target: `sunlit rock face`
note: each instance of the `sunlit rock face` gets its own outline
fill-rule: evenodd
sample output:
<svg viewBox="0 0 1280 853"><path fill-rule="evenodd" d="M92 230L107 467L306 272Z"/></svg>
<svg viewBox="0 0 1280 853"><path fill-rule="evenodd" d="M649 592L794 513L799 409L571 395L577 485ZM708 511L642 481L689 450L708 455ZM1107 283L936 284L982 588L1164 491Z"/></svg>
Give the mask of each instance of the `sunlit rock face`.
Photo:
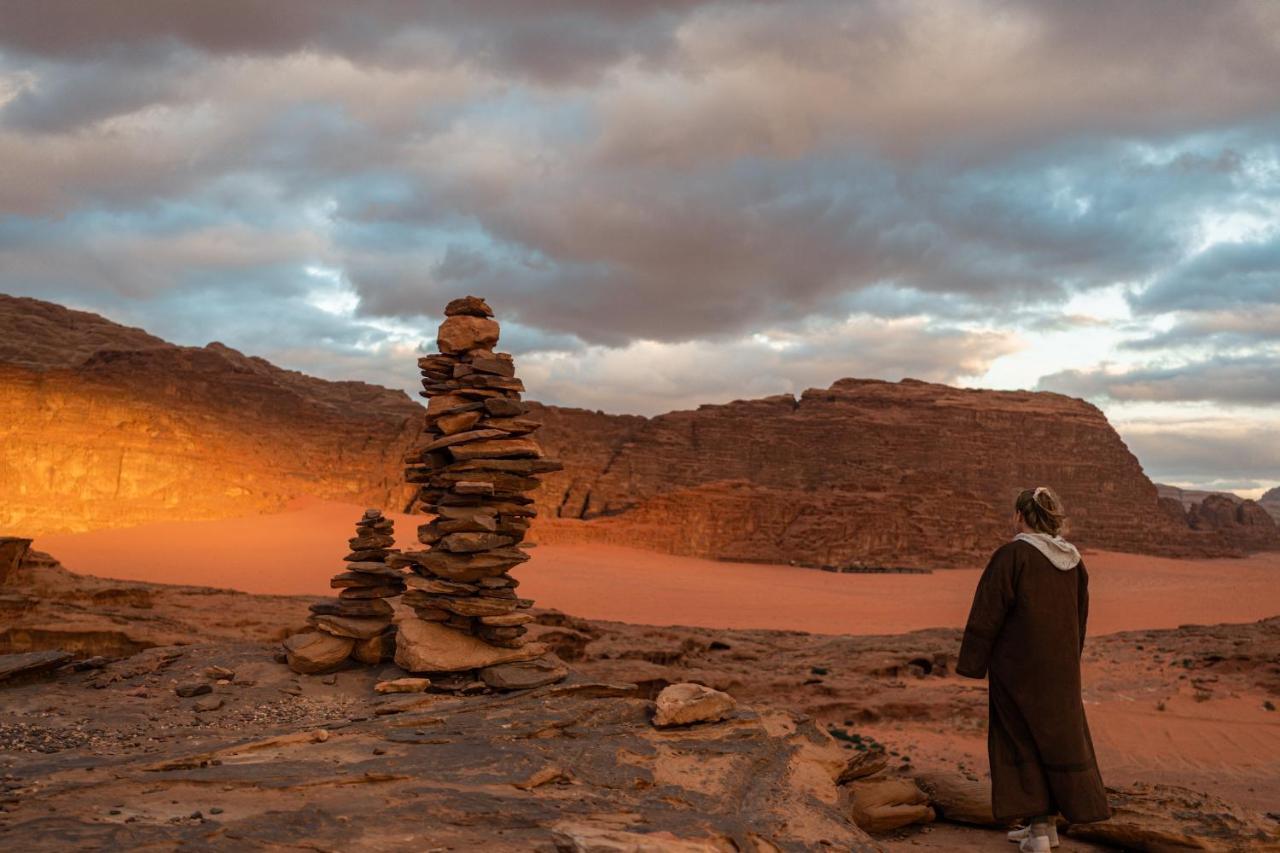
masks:
<svg viewBox="0 0 1280 853"><path fill-rule="evenodd" d="M402 393L358 382L328 382L278 368L216 343L203 348L176 347L135 329L37 300L0 297L0 475L0 532L29 535L132 525L149 521L218 518L279 509L295 498L309 496L399 508L408 495L399 477L399 459L416 435L421 408Z"/></svg>
<svg viewBox="0 0 1280 853"><path fill-rule="evenodd" d="M824 390L714 406L651 418L614 418L586 411L554 410L533 413L544 422L542 444L565 462L565 471L547 476L540 498L543 516L587 520L542 524L541 541L605 541L707 557L838 566L950 566L980 562L1010 531L1014 498L1021 488L1048 484L1060 492L1073 518L1070 536L1084 546L1163 555L1226 555L1268 545L1255 531L1246 540L1227 528L1196 528L1159 505L1156 489L1100 410L1084 401L1055 394L960 389L908 380L898 383L845 379Z"/></svg>

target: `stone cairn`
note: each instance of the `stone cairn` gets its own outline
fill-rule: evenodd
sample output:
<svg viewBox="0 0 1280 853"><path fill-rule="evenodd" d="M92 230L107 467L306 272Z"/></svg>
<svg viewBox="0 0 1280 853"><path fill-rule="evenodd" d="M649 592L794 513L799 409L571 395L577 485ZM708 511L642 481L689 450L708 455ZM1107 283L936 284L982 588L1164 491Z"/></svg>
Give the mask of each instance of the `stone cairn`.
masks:
<svg viewBox="0 0 1280 853"><path fill-rule="evenodd" d="M312 604L309 622L313 627L334 637L351 639L353 646L350 656L361 663L376 664L393 657L395 648L395 632L392 624L393 608L388 599L405 593L404 573L387 562L395 555L394 522L376 509L367 509L356 525L356 536L348 540L350 551L346 557L347 569L331 578L330 586L340 590L338 600Z"/></svg>
<svg viewBox="0 0 1280 853"><path fill-rule="evenodd" d="M530 492L539 486L538 474L562 469L559 462L546 459L538 443L530 437L541 423L524 417L526 410L512 356L492 351L499 338L499 327L489 306L480 298L470 296L449 302L437 338L439 353L419 359L427 408L423 446L406 457L408 482L418 484L415 505L436 518L418 528L418 540L428 548L396 555L391 563L411 568L403 603L413 609L418 619L454 629L499 649L522 649L532 600L517 597L518 581L507 572L529 557L519 546L536 514Z"/></svg>

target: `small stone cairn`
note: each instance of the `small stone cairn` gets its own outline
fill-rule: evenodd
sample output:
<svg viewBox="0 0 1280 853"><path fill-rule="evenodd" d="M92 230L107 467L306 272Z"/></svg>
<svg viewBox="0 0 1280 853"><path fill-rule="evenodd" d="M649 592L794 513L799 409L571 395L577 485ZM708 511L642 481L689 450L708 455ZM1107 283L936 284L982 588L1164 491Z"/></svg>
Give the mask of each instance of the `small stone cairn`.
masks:
<svg viewBox="0 0 1280 853"><path fill-rule="evenodd" d="M308 623L320 631L354 641L351 657L363 663L377 664L394 656L393 608L388 599L405 593L405 583L403 571L389 564L388 560L398 553L394 547L394 522L376 509L367 509L356 525L356 536L347 541L351 550L346 556L347 569L331 578L330 586L340 590L338 600L312 604Z"/></svg>
<svg viewBox="0 0 1280 853"><path fill-rule="evenodd" d="M529 558L519 547L536 513L528 493L540 486L536 475L562 469L560 462L544 458L544 452L531 435L541 424L528 418L512 356L494 352L500 329L489 306L480 298L470 296L449 302L438 335L439 353L419 359L427 408L423 445L406 457L406 480L417 485L416 506L436 518L418 528L418 540L428 548L394 555L390 563L411 568L403 601L422 620L471 636L495 650L520 650L523 646L532 601L517 596L517 580L507 572ZM401 622L401 646L428 631ZM518 654L497 654L493 661L520 659Z"/></svg>

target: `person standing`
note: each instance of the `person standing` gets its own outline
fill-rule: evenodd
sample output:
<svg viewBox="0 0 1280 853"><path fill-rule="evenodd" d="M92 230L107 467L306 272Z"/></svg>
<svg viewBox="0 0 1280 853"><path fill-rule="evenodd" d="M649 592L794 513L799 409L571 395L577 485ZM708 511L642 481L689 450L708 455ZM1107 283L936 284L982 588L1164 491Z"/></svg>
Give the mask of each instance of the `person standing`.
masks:
<svg viewBox="0 0 1280 853"><path fill-rule="evenodd" d="M1015 537L994 552L978 583L960 651L957 673L972 678L987 678L989 686L988 750L992 783L992 808L996 820L1025 819L1029 825L1008 834L1027 853L1042 853L1058 845L1056 822L1059 813L1072 823L1097 822L1111 817L1083 706L1080 665L1088 613L1088 574L1077 549L1062 537L1067 516L1060 500L1051 489L1042 486L1022 491L1015 502Z"/></svg>

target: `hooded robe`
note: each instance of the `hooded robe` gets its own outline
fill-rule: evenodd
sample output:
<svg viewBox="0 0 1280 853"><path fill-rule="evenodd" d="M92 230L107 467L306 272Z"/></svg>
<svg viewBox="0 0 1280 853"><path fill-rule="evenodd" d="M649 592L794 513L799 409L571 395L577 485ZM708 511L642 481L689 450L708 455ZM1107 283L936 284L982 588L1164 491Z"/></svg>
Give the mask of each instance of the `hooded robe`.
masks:
<svg viewBox="0 0 1280 853"><path fill-rule="evenodd" d="M965 631L957 668L959 675L988 679L990 712L988 738L994 818L1009 820L1062 813L1072 823L1106 820L1110 815L1084 711L1081 690L1080 663L1088 611L1088 575L1077 551L1062 538L1030 533L1002 546L994 553L979 582Z"/></svg>

